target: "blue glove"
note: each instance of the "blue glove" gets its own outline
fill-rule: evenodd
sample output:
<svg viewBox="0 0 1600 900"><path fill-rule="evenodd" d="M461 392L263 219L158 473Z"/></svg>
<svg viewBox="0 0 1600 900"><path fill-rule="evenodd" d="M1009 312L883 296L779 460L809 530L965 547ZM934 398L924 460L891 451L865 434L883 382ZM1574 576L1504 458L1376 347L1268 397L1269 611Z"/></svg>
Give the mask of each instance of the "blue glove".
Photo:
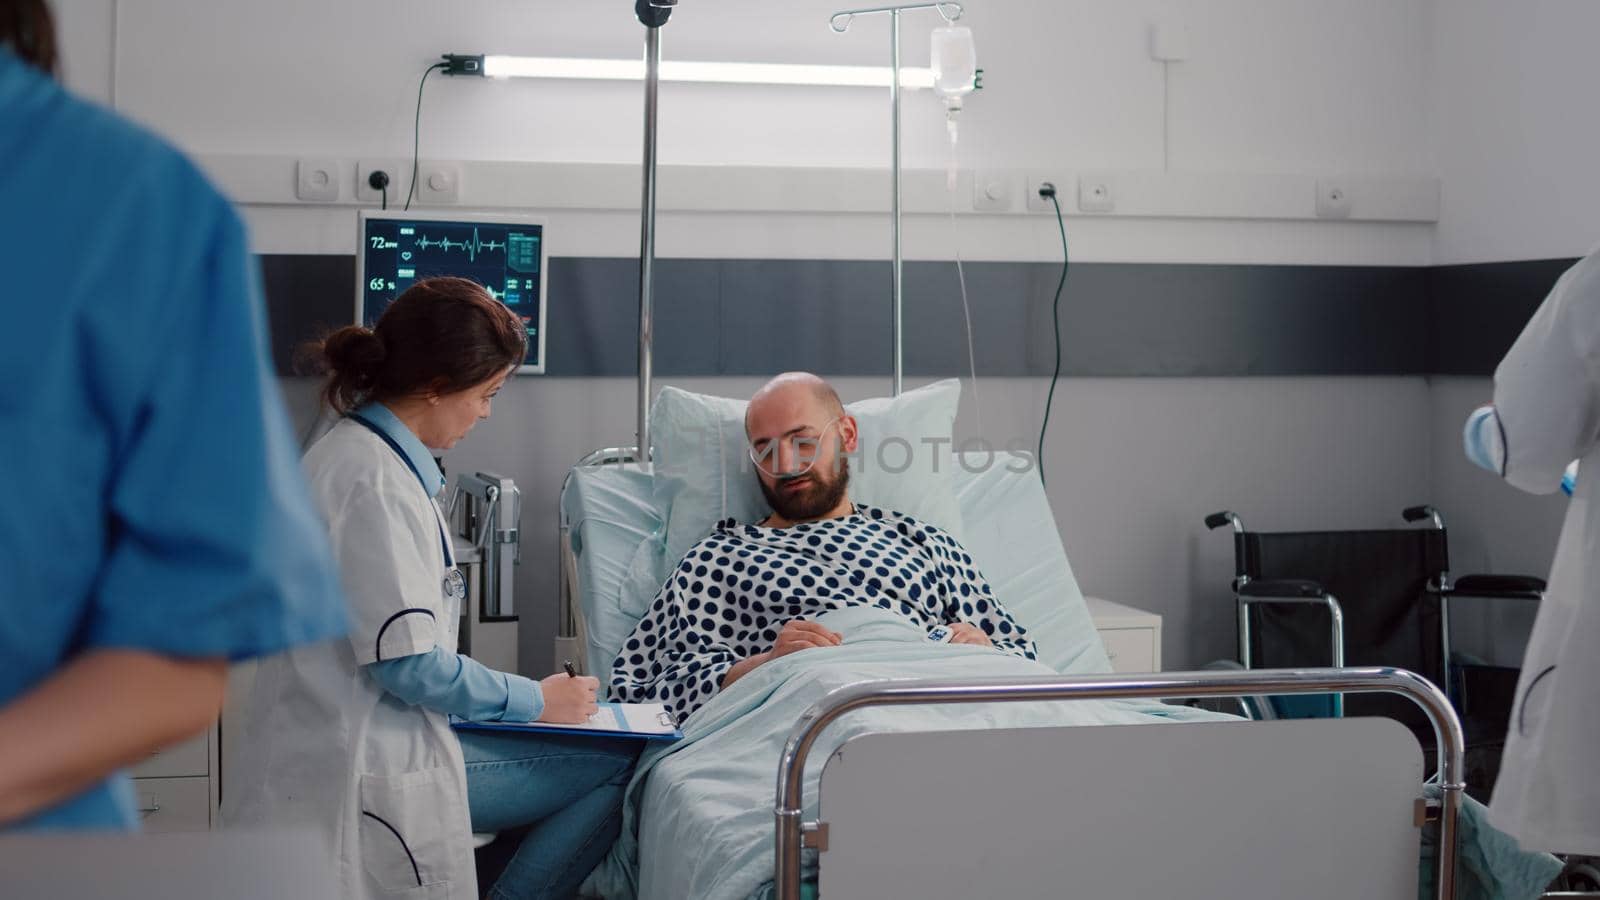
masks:
<svg viewBox="0 0 1600 900"><path fill-rule="evenodd" d="M1483 406L1474 411L1469 417L1463 429L1463 449L1468 460L1480 467L1499 475L1503 474L1505 456L1499 421L1493 406Z"/></svg>

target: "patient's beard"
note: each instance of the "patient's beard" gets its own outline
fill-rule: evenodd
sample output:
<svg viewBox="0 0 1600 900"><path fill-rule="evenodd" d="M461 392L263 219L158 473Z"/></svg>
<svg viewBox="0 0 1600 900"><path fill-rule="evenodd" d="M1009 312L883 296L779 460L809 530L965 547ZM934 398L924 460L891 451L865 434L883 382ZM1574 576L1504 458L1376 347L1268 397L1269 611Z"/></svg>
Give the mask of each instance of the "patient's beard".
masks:
<svg viewBox="0 0 1600 900"><path fill-rule="evenodd" d="M823 465L815 466L808 474L809 484L794 492L784 491L781 482L771 486L765 479L757 478L768 505L782 518L791 522L802 522L818 519L836 508L846 495L849 479L849 460L840 454L837 458L837 471L831 479L826 477Z"/></svg>

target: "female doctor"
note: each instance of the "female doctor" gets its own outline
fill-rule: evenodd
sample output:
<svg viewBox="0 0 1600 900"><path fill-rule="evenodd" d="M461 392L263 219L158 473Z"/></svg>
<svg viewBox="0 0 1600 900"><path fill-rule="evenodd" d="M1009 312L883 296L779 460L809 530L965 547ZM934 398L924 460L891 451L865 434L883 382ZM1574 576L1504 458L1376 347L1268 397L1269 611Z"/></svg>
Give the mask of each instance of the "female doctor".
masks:
<svg viewBox="0 0 1600 900"><path fill-rule="evenodd" d="M389 305L373 329L347 326L315 346L330 373L324 397L344 418L311 448L304 459L314 498L325 518L350 603L349 639L294 651L264 663L257 675L239 789L226 799L224 815L230 824L318 824L334 843L346 897L477 898L471 833L534 825L490 893L495 898L569 897L614 841L620 826L621 798L638 749L630 742L595 738L451 731L448 713L474 720L580 722L596 710L596 679L557 674L538 682L490 669L455 652L464 585L436 497L444 482L429 448L450 449L490 412L492 399L525 354L522 322L474 281L440 277L417 283Z"/></svg>
<svg viewBox="0 0 1600 900"><path fill-rule="evenodd" d="M1468 457L1522 490L1549 494L1561 486L1570 461L1579 460L1577 485L1568 508L1551 575L1523 663L1500 772L1490 805L1490 821L1532 850L1600 855L1600 784L1593 775L1600 748L1600 552L1600 476L1600 399L1600 251L1595 251L1564 274L1496 370L1494 405L1478 409L1467 422L1465 438Z"/></svg>

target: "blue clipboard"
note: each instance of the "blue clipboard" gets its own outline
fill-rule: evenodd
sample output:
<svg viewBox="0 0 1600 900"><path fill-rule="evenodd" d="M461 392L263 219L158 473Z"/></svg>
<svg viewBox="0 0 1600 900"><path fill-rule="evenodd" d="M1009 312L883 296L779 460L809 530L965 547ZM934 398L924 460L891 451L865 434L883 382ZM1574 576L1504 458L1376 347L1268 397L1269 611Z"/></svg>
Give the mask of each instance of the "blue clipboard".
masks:
<svg viewBox="0 0 1600 900"><path fill-rule="evenodd" d="M682 733L668 713L662 711L658 716L662 727L670 727L670 731L640 731L630 726L624 711L624 705L613 702L600 702L598 716L604 717L609 713L617 727L594 727L590 728L534 722L526 723L510 723L487 721L468 721L454 716L450 717L451 727L458 730L477 730L516 733L532 735L541 734L556 734L603 738L608 737L628 738L655 741L674 741L682 739Z"/></svg>

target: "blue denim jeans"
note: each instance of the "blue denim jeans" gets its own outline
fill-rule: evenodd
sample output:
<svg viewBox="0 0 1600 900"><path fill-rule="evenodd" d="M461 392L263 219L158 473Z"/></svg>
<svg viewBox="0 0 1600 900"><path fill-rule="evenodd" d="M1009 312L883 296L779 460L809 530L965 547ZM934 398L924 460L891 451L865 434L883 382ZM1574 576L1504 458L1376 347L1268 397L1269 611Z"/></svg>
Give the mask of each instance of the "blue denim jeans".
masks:
<svg viewBox="0 0 1600 900"><path fill-rule="evenodd" d="M493 832L532 825L507 867L487 895L494 900L516 900L571 897L613 844L620 831L622 798L643 742L635 740L553 734L458 731L465 760L470 814L473 832Z"/></svg>

